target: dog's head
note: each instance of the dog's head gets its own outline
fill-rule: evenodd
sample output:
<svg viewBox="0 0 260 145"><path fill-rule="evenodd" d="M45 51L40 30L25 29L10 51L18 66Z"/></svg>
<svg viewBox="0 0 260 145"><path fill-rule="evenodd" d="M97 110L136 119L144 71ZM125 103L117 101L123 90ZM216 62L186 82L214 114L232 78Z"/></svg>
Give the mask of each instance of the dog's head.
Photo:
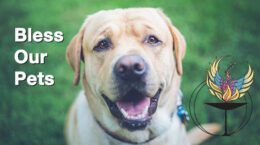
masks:
<svg viewBox="0 0 260 145"><path fill-rule="evenodd" d="M150 8L132 8L128 9L120 9L105 11L101 11L90 16L86 20L78 33L71 41L67 49L67 58L74 71L74 84L78 84L80 76L80 60L84 61L84 77L83 81L86 94L90 108L95 118L101 125L107 131L123 139L133 142L144 142L159 135L169 127L171 120L170 114L175 110L176 104L176 97L180 83L180 77L182 73L182 60L184 56L186 47L185 40L181 34L171 23L161 10Z"/></svg>

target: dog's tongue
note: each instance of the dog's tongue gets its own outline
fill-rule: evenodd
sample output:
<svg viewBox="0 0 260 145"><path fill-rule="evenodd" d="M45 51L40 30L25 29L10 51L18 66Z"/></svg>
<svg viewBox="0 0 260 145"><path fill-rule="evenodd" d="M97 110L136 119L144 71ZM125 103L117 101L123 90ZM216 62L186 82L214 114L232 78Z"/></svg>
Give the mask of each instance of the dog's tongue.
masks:
<svg viewBox="0 0 260 145"><path fill-rule="evenodd" d="M116 104L119 108L119 109L123 109L128 115L132 116L136 116L143 113L144 112L146 107L149 107L150 103L150 98L148 97L144 97L143 99L137 102L125 101L121 100L123 101L117 101Z"/></svg>

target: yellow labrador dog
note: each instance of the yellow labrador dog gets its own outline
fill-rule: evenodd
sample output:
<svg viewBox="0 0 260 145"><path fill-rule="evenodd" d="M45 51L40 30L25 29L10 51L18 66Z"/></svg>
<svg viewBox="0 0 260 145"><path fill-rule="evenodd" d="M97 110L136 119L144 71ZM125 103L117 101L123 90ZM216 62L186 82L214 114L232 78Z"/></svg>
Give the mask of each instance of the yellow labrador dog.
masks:
<svg viewBox="0 0 260 145"><path fill-rule="evenodd" d="M74 85L78 84L80 79L80 62L82 61L84 65L84 72L83 77L84 91L80 92L76 100L71 108L67 119L66 130L67 143L70 145L130 145L134 144L149 145L189 145L190 143L197 144L209 136L195 129L189 136L186 133L185 127L177 116L176 112L177 100L179 96L180 83L182 72L182 60L185 54L186 46L184 38L177 28L172 25L169 19L161 10L152 8L130 8L128 9L120 9L101 11L87 17L84 23L78 33L72 40L67 49L67 59L74 71ZM212 130L218 130L218 125L207 125Z"/></svg>

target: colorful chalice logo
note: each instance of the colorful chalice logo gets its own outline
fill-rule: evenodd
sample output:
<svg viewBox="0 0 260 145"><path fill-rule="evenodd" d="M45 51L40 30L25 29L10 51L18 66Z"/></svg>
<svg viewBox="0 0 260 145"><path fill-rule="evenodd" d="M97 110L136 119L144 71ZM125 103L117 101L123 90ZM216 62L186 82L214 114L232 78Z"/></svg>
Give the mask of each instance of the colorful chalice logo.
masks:
<svg viewBox="0 0 260 145"><path fill-rule="evenodd" d="M218 69L219 62L220 62L222 58L213 61L208 72L206 82L209 88L210 93L218 98L222 101L224 102L220 103L206 103L206 104L220 109L225 110L225 129L224 136L228 136L231 135L228 131L227 116L228 118L227 112L228 110L232 110L247 104L245 103L235 103L230 101L232 101L236 100L244 96L247 91L248 91L250 87L253 82L253 79L254 73L251 68L249 64L249 66L247 74L243 77L237 80L233 80L231 74L230 75L230 70L234 65L234 63L229 66L225 71L225 78L220 76Z"/></svg>
<svg viewBox="0 0 260 145"><path fill-rule="evenodd" d="M250 119L252 112L253 107L252 106L252 99L249 92L248 92L253 82L254 72L249 64L248 66L248 70L246 74L239 79L234 79L231 74L231 69L237 64L235 63L230 64L225 70L219 70L219 65L223 57L215 59L210 65L210 67L207 73L206 80L199 84L195 89L192 94L190 98L189 105L189 110L191 118L196 125L203 131L207 133L212 135L225 136L229 136L237 132L243 128L247 124ZM220 100L214 103L210 102L205 102L206 106L216 108L224 111L224 115L223 119L224 123L224 134L214 134L209 132L204 129L200 122L196 113L196 105L198 102L199 95L204 86L209 86L205 91L209 93ZM246 114L242 120L243 120L236 131L229 129L228 124L228 111L234 110L234 109L245 106ZM221 76L221 71L225 74Z"/></svg>

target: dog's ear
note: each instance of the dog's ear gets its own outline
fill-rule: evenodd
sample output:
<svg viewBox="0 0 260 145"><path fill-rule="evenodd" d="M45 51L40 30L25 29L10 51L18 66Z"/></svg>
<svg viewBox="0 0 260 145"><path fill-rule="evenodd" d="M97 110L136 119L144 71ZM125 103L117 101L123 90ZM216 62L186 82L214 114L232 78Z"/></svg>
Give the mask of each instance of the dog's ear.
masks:
<svg viewBox="0 0 260 145"><path fill-rule="evenodd" d="M74 72L74 77L73 84L76 85L79 83L80 77L80 63L82 55L82 44L84 31L84 27L82 27L78 33L72 39L67 47L66 56L68 62L72 68Z"/></svg>
<svg viewBox="0 0 260 145"><path fill-rule="evenodd" d="M170 20L162 11L163 10L157 9L158 12L161 17L163 18L167 25L171 33L173 40L174 45L173 43L174 48L173 48L175 51L175 55L177 71L179 75L182 75L183 71L182 66L182 59L184 58L186 51L186 43L185 39L178 29L172 24Z"/></svg>

